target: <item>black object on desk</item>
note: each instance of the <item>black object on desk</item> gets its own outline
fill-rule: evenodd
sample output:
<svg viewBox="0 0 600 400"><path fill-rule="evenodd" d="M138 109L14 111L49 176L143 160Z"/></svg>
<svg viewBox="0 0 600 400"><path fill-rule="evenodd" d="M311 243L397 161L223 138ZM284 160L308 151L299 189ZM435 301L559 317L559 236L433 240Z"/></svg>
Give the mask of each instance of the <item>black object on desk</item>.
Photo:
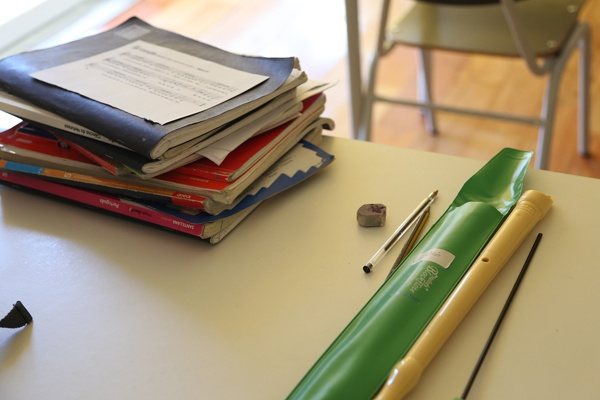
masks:
<svg viewBox="0 0 600 400"><path fill-rule="evenodd" d="M0 321L0 328L17 328L22 327L32 322L33 319L31 315L21 302L17 301L13 306L12 310Z"/></svg>

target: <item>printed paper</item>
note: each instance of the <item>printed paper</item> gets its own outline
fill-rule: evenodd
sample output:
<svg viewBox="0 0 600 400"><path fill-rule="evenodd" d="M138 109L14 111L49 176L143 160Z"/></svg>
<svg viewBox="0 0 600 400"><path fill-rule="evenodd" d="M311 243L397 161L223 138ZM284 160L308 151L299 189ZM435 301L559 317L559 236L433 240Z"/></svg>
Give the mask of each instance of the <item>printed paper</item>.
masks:
<svg viewBox="0 0 600 400"><path fill-rule="evenodd" d="M156 123L164 124L210 108L234 97L265 81L268 77L249 73L231 68L170 49L141 41L136 41L125 46L90 57L30 74L34 78L66 89Z"/></svg>

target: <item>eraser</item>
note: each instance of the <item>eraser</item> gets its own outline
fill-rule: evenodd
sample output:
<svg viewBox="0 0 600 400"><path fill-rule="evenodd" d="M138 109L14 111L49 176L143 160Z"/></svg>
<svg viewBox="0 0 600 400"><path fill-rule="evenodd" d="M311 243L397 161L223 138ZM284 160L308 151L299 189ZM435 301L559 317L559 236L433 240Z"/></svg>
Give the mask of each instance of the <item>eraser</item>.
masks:
<svg viewBox="0 0 600 400"><path fill-rule="evenodd" d="M360 225L364 227L379 227L384 226L386 218L386 206L382 204L364 204L358 209L357 214L357 220Z"/></svg>

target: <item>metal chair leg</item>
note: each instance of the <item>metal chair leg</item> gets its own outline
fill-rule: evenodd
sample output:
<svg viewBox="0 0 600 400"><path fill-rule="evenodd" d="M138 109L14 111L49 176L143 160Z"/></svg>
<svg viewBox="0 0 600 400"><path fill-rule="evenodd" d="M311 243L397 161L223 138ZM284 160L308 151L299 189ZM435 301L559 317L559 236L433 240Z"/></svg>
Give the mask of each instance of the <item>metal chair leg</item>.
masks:
<svg viewBox="0 0 600 400"><path fill-rule="evenodd" d="M591 53L591 37L589 25L586 23L579 24L579 38L578 42L579 52L579 66L578 93L579 97L578 116L578 151L581 156L589 156L589 100Z"/></svg>
<svg viewBox="0 0 600 400"><path fill-rule="evenodd" d="M545 92L542 109L542 122L538 130L538 140L536 150L534 165L535 169L547 169L548 165L548 160L551 147L551 141L553 132L555 111L560 80L560 73L557 69L553 69L546 84Z"/></svg>
<svg viewBox="0 0 600 400"><path fill-rule="evenodd" d="M578 118L578 150L581 155L587 155L588 151L589 131L589 86L590 64L590 37L589 26L585 23L579 23L575 29L559 56L554 59L546 89L539 132L536 156L535 167L541 169L547 169L548 159L554 122L554 115L560 82L566 63L575 49L579 46L580 58L578 87L579 93Z"/></svg>
<svg viewBox="0 0 600 400"><path fill-rule="evenodd" d="M379 59L379 53L376 51L371 62L368 78L367 89L366 91L362 109L360 115L361 122L359 126L359 134L358 139L360 140L369 141L371 138L372 118L375 101L375 85L376 75Z"/></svg>
<svg viewBox="0 0 600 400"><path fill-rule="evenodd" d="M371 137L373 106L377 98L375 91L375 84L377 73L378 64L380 59L389 49L386 45L386 33L388 17L390 6L390 0L384 0L382 4L380 22L378 32L376 48L371 57L370 64L370 68L368 76L367 88L359 119L358 139L361 140L369 141Z"/></svg>
<svg viewBox="0 0 600 400"><path fill-rule="evenodd" d="M417 80L417 93L419 102L429 105L433 103L432 99L431 76L431 52L429 49L419 48L419 62ZM434 110L430 107L422 107L421 111L424 117L425 125L428 132L433 135L437 134L437 127Z"/></svg>

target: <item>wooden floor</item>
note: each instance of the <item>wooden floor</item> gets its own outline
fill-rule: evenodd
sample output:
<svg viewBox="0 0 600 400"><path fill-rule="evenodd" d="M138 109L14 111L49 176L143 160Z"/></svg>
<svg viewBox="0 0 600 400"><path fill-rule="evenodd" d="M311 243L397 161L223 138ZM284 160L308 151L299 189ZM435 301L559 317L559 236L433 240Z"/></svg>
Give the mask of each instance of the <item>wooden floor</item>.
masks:
<svg viewBox="0 0 600 400"><path fill-rule="evenodd" d="M211 44L230 51L267 56L298 56L303 68L311 78L336 82L336 86L327 92L328 102L325 114L336 121L336 129L330 134L341 137L350 137L349 94L344 4L342 0L305 0L301 2L293 0L142 0L135 6L108 25L113 26L134 14L152 24ZM373 134L374 142L486 160L505 147L534 150L538 131L535 126L448 114L439 114L439 134L433 137L426 132L417 109L398 106L382 105L376 107ZM436 53L434 57L434 95L440 102L485 107L497 111L510 111L535 116L539 113L545 79L533 77L520 61L486 57ZM549 169L565 173L600 178L600 75L599 41L600 31L600 1L588 1L581 17L592 25L593 41L591 102L591 157L581 158L576 152L577 66L576 56L571 60L561 86ZM410 95L415 92L415 51L398 47L384 64L379 83L386 92ZM375 26L381 1L359 0L363 59L373 47ZM395 14L400 14L409 2L399 0L394 9Z"/></svg>

